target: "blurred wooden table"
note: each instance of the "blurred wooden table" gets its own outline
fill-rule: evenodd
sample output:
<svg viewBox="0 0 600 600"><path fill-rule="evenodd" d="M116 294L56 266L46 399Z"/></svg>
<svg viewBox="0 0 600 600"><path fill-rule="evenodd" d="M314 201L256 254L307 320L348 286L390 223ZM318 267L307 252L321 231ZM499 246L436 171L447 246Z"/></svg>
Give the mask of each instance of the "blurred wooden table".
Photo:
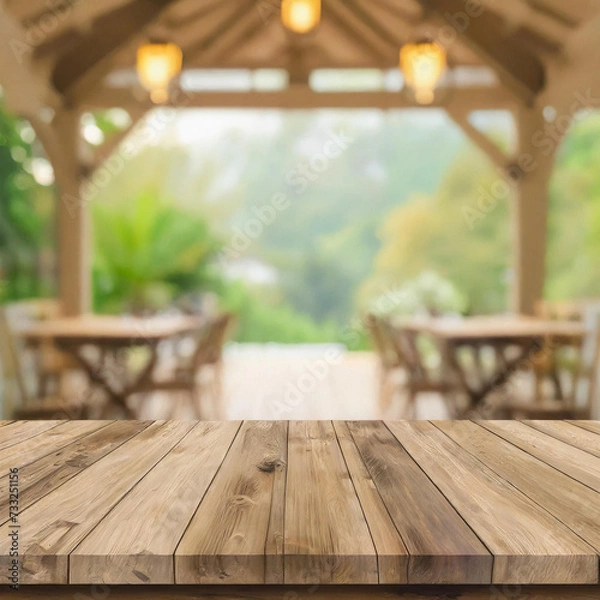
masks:
<svg viewBox="0 0 600 600"><path fill-rule="evenodd" d="M8 521L8 476L0 483L4 521L0 526L0 585L19 581L21 598L71 598L81 585L129 586L103 589L112 598L172 598L275 599L298 593L325 600L365 598L383 600L391 590L394 597L414 600L429 597L481 600L505 597L500 592L510 586L510 598L599 598L600 526L600 422L354 422L336 421L204 422L74 421L0 423L0 470L13 470L20 505L13 522ZM14 538L20 551L16 570L9 571ZM534 585L558 586L547 594ZM429 586L426 597L418 586Z"/></svg>
<svg viewBox="0 0 600 600"><path fill-rule="evenodd" d="M544 320L533 317L505 316L459 318L434 318L402 322L398 326L413 333L426 335L435 340L442 354L443 363L449 369L450 373L458 378L470 397L470 411L477 410L489 394L506 383L515 372L536 354L545 349L551 352L560 346L581 344L587 332L582 323L568 321ZM464 348L471 348L478 357L478 350L484 347L494 348L496 358L493 372L485 376L482 369L475 384L471 381L459 359L459 349ZM512 351L509 357L507 350Z"/></svg>
<svg viewBox="0 0 600 600"><path fill-rule="evenodd" d="M50 340L61 350L73 356L86 374L91 382L106 393L109 400L109 404L122 410L129 419L134 416L127 404L127 398L141 389L145 388L158 359L158 346L160 342L188 333L201 326L203 320L198 317L178 316L151 317L147 318L99 316L82 316L84 317L50 319L36 323L20 331L19 335L29 344L34 346L44 341ZM144 365L133 374L127 367L126 355L129 350L141 347L148 348L148 354ZM96 349L95 356L85 351L91 346Z"/></svg>

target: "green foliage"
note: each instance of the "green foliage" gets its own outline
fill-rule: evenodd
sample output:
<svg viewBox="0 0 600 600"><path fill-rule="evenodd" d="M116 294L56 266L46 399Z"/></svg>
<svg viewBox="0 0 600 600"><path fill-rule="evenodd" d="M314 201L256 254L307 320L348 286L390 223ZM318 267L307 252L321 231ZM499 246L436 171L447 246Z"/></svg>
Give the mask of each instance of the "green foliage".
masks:
<svg viewBox="0 0 600 600"><path fill-rule="evenodd" d="M562 300L596 297L600 296L600 113L590 114L575 124L560 150L551 182L550 193L548 272L546 295L549 299Z"/></svg>
<svg viewBox="0 0 600 600"><path fill-rule="evenodd" d="M32 160L34 156L32 145L35 136L29 124L13 116L5 110L0 100L0 284L0 300L10 300L41 295L49 292L48 278L43 265L44 254L52 242L52 212L51 195L36 182L31 173Z"/></svg>
<svg viewBox="0 0 600 600"><path fill-rule="evenodd" d="M460 314L465 312L467 305L467 300L451 282L445 280L433 271L423 271L415 278L407 281L397 288L388 290L382 295L372 301L369 307L369 312L380 316L397 315L401 316L410 315L427 315Z"/></svg>
<svg viewBox="0 0 600 600"><path fill-rule="evenodd" d="M141 193L131 203L107 207L97 203L94 207L95 257L94 271L95 279L95 302L97 310L111 312L126 310L134 312L164 308L178 296L186 292L210 288L215 283L210 267L211 261L220 247L203 217L195 213L178 208L171 202L157 198L154 194Z"/></svg>
<svg viewBox="0 0 600 600"><path fill-rule="evenodd" d="M334 323L328 323L321 325L315 323L313 319L305 315L298 313L288 305L279 301L274 297L249 288L242 283L236 282L225 286L221 302L223 308L236 314L238 323L235 339L239 342L265 343L269 342L282 343L310 343L329 342L337 338L338 332Z"/></svg>
<svg viewBox="0 0 600 600"><path fill-rule="evenodd" d="M355 349L365 344L360 324L347 328L356 309L366 310L374 299L400 292L411 307L401 310L420 311L424 305L435 310L486 313L506 310L511 274L509 191L498 189L499 176L479 152L467 145L449 121L430 112L427 120L416 119L414 113L394 111L252 113L253 123L219 133L215 117L207 113L206 141L190 146L175 144L178 122L166 120L163 127L134 134L137 153L128 157L94 198L94 306L105 313L163 308L183 294L215 289L225 306L240 314L240 341L317 342L338 340ZM547 297L558 299L600 296L600 114L593 113L576 123L559 152L550 191ZM0 108L0 280L4 280L3 297L14 298L44 294L55 284L53 190L37 185L31 173L32 161L40 152L29 126ZM221 281L213 266L220 241L228 242L233 227L243 228L277 194L283 194L290 203L252 242L246 254L279 270L277 289L267 290ZM310 167L332 137L347 132L353 139L340 154L298 186L298 168ZM94 115L94 122L109 137L122 128L122 119L109 112ZM420 273L433 270L440 279L424 286Z"/></svg>
<svg viewBox="0 0 600 600"><path fill-rule="evenodd" d="M382 248L375 261L374 275L363 285L360 294L360 304L365 307L372 298L376 298L389 289L397 289L424 271L432 269L458 289L468 300L468 306L463 307L466 312L498 312L506 309L507 277L510 259L508 195L508 186L498 186L499 177L481 155L470 148L460 154L445 175L436 194L430 197L422 196L392 211L381 227ZM479 218L469 219L470 211L476 211Z"/></svg>

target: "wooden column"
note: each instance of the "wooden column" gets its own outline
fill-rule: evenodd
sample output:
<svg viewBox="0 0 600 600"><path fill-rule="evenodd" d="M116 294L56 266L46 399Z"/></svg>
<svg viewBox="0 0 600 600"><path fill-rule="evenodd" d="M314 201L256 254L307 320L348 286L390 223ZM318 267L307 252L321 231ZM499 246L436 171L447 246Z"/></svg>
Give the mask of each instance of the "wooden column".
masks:
<svg viewBox="0 0 600 600"><path fill-rule="evenodd" d="M81 200L80 190L81 182L79 151L79 115L78 111L62 109L56 116L51 124L33 123L54 169L59 192L57 207L57 229L59 284L59 292L63 313L67 316L76 316L88 313L91 309L91 266L90 262L91 240L89 206Z"/></svg>
<svg viewBox="0 0 600 600"><path fill-rule="evenodd" d="M518 135L518 152L516 164L520 173L513 201L512 220L513 218L514 277L511 307L515 313L529 315L534 314L536 303L543 298L545 278L548 214L548 193L555 152L560 141L554 141L548 132L547 125L540 111L536 109L520 108L514 113Z"/></svg>

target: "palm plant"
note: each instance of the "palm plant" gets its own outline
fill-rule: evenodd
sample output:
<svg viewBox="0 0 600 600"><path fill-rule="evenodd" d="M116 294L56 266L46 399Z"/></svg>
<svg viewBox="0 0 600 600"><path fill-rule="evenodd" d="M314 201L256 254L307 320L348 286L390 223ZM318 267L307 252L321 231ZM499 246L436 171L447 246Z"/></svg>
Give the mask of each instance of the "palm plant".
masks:
<svg viewBox="0 0 600 600"><path fill-rule="evenodd" d="M96 309L105 312L130 311L136 313L164 308L180 294L210 288L215 282L215 276L211 271L211 263L220 246L203 217L196 213L178 207L159 198L152 192L140 193L131 204L116 206L96 205L94 211L95 247L94 273L95 277L95 299Z"/></svg>

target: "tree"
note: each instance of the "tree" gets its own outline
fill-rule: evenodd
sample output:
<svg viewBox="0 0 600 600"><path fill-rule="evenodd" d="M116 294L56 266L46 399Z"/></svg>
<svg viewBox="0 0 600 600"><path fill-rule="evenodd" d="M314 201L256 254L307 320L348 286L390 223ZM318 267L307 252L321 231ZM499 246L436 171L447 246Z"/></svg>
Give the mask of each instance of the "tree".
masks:
<svg viewBox="0 0 600 600"><path fill-rule="evenodd" d="M367 306L370 300L402 285L427 270L433 270L456 287L468 298L470 312L496 312L505 310L507 301L507 284L510 254L508 199L510 195L510 187L493 169L482 155L473 149L467 149L458 156L444 177L434 196L416 196L411 202L392 211L381 229L382 248L375 261L374 274L363 286L359 298L363 307Z"/></svg>
<svg viewBox="0 0 600 600"><path fill-rule="evenodd" d="M594 112L578 121L571 130L558 154L550 188L549 236L548 253L548 275L545 295L551 299L564 300L600 296L600 114Z"/></svg>

